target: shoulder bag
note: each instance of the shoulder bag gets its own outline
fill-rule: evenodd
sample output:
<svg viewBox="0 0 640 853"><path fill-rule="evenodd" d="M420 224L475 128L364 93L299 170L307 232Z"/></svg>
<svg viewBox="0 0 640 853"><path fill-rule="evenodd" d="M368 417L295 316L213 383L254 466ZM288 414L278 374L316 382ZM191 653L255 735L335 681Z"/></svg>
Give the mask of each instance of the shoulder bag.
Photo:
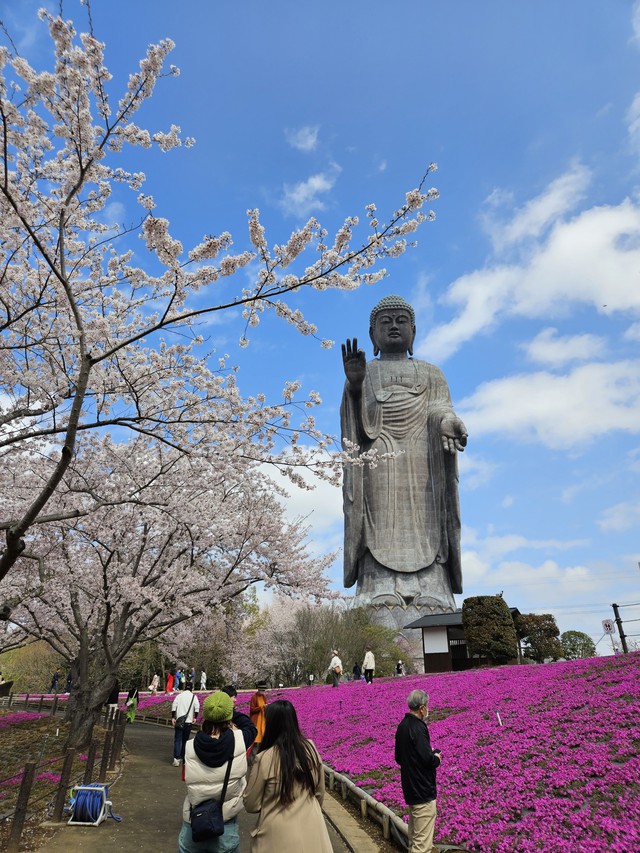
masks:
<svg viewBox="0 0 640 853"><path fill-rule="evenodd" d="M176 718L176 722L175 727L177 729L182 729L184 726L193 704L195 696L193 694L187 713Z"/></svg>
<svg viewBox="0 0 640 853"><path fill-rule="evenodd" d="M220 799L221 800L206 800L196 806L192 806L190 815L192 835L192 841L198 842L222 836L224 832L223 807L233 760L233 755L228 764Z"/></svg>

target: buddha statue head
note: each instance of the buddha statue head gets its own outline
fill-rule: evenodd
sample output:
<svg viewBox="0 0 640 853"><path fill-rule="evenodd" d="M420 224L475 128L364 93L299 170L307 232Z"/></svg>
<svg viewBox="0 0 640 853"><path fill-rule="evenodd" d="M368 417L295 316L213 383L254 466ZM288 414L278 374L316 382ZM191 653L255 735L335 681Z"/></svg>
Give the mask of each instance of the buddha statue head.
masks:
<svg viewBox="0 0 640 853"><path fill-rule="evenodd" d="M404 355L408 352L412 356L416 330L415 321L415 314L412 306L401 297L396 295L389 295L384 297L373 308L370 315L370 336L374 349L374 355L383 354Z"/></svg>

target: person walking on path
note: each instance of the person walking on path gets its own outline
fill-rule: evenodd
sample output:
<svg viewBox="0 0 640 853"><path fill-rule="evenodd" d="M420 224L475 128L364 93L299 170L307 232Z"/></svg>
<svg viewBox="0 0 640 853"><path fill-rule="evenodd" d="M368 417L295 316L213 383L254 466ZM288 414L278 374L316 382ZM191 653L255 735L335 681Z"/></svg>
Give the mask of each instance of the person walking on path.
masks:
<svg viewBox="0 0 640 853"><path fill-rule="evenodd" d="M159 673L155 672L151 681L149 685L149 690L153 696L157 693L159 684Z"/></svg>
<svg viewBox="0 0 640 853"><path fill-rule="evenodd" d="M255 747L257 748L263 740L265 728L267 700L265 692L266 686L264 683L258 683L256 692L251 696L249 709L251 721L257 729L257 733L255 739Z"/></svg>
<svg viewBox="0 0 640 853"><path fill-rule="evenodd" d="M294 706L287 700L276 700L267 707L265 736L249 774L244 799L246 811L259 814L258 823L252 834L250 853L332 853L332 847L321 810L325 789L322 763L315 745L301 734Z"/></svg>
<svg viewBox="0 0 640 853"><path fill-rule="evenodd" d="M126 715L129 723L133 723L135 721L135 717L139 700L139 691L137 687L132 687L128 692L126 702Z"/></svg>
<svg viewBox="0 0 640 853"><path fill-rule="evenodd" d="M395 760L400 766L403 795L409 811L409 853L437 853L433 843L436 814L436 771L442 759L440 750L432 750L426 720L428 716L428 694L416 688L409 695L407 701L409 709L397 729L395 737Z"/></svg>
<svg viewBox="0 0 640 853"><path fill-rule="evenodd" d="M192 724L197 717L200 709L199 700L192 691L192 682L188 682L180 691L173 701L171 710L172 722L174 729L174 752L173 765L178 767L185 757L185 749L190 736Z"/></svg>
<svg viewBox="0 0 640 853"><path fill-rule="evenodd" d="M172 672L168 672L166 680L165 693L173 693L174 689L174 675Z"/></svg>
<svg viewBox="0 0 640 853"><path fill-rule="evenodd" d="M332 649L332 657L328 669L331 673L332 679L332 685L334 688L338 686L342 672L342 662L336 649Z"/></svg>
<svg viewBox="0 0 640 853"><path fill-rule="evenodd" d="M201 671L200 678L200 690L202 691L206 691L206 687L207 677L206 671L204 669Z"/></svg>
<svg viewBox="0 0 640 853"><path fill-rule="evenodd" d="M372 684L375 670L375 658L370 646L367 646L362 667L364 671L365 679L366 683Z"/></svg>
<svg viewBox="0 0 640 853"><path fill-rule="evenodd" d="M107 699L106 705L107 707L107 720L109 720L116 715L117 711L118 711L119 695L120 688L118 679L116 677L111 691Z"/></svg>
<svg viewBox="0 0 640 853"><path fill-rule="evenodd" d="M246 786L247 763L246 758L247 749L252 745L255 729L248 716L235 711L233 699L225 692L219 691L204 699L202 730L186 745L184 778L187 785L187 793L183 806L183 822L178 841L179 853L235 853L239 850L239 835L236 817L243 807L242 796ZM229 774L223 806L224 835L205 841L193 842L190 822L191 808L209 799L221 800L227 768Z"/></svg>
<svg viewBox="0 0 640 853"><path fill-rule="evenodd" d="M50 689L48 693L54 693L58 692L59 682L59 672L56 670L52 676Z"/></svg>
<svg viewBox="0 0 640 853"><path fill-rule="evenodd" d="M353 667L352 674L353 672L353 681L360 681L362 674L362 670L359 663L358 664L357 660Z"/></svg>

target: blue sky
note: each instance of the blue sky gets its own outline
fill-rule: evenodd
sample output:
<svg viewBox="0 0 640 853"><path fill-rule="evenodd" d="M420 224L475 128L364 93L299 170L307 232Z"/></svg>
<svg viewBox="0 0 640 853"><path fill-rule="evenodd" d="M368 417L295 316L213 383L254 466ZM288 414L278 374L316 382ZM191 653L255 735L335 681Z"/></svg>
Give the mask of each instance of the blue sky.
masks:
<svg viewBox="0 0 640 853"><path fill-rule="evenodd" d="M340 341L356 335L370 356L368 311L384 293L398 292L414 304L418 317L417 356L442 366L471 438L460 461L465 595L500 593L523 612L553 612L562 630L576 628L600 639L602 619L612 617L610 603L640 603L640 488L640 3L541 0L535 3L478 2L380 2L241 2L92 0L96 36L107 42L107 65L124 82L149 43L168 36L177 43L171 61L181 68L180 78L162 81L140 120L153 131L177 123L197 144L166 155L136 151L136 166L148 175L147 187L185 245L197 243L203 234L231 230L238 248L247 246L245 209L259 206L271 242L282 242L312 214L331 231L375 201L382 219L398 207L432 160L440 169L430 180L440 191L435 221L421 228L418 247L389 265L389 278L371 290L301 295L300 306L319 327L319 337ZM241 317L228 316L204 329L219 353L228 352L239 366L242 389L277 394L289 378L321 393L321 427L336 435L343 378L339 346L328 352L271 317L264 320L246 351L237 349ZM341 545L341 494L325 486L291 499L294 513L311 513L313 547L322 550ZM0 2L0 14L22 52L38 66L44 60L45 32L35 16L39 1ZM79 3L66 1L64 11L84 30L85 13ZM111 214L126 221L125 201L115 197ZM640 619L640 606L622 609L623 619ZM627 634L640 634L640 621L627 623ZM340 560L332 576L340 587Z"/></svg>

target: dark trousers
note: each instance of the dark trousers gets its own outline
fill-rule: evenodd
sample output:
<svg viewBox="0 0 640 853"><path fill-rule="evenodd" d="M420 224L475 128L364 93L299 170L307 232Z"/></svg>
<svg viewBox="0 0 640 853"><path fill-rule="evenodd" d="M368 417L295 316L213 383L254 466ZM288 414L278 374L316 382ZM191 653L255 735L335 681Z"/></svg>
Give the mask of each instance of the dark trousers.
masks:
<svg viewBox="0 0 640 853"><path fill-rule="evenodd" d="M374 675L374 670L372 669L365 669L364 671L365 681L368 683L372 683Z"/></svg>
<svg viewBox="0 0 640 853"><path fill-rule="evenodd" d="M176 727L174 730L174 759L178 759L184 761L185 757L185 748L190 736L192 724L190 723L185 723L182 729Z"/></svg>
<svg viewBox="0 0 640 853"><path fill-rule="evenodd" d="M332 685L333 687L337 687L339 683L340 679L340 675L334 670L332 669L331 673L332 677Z"/></svg>

